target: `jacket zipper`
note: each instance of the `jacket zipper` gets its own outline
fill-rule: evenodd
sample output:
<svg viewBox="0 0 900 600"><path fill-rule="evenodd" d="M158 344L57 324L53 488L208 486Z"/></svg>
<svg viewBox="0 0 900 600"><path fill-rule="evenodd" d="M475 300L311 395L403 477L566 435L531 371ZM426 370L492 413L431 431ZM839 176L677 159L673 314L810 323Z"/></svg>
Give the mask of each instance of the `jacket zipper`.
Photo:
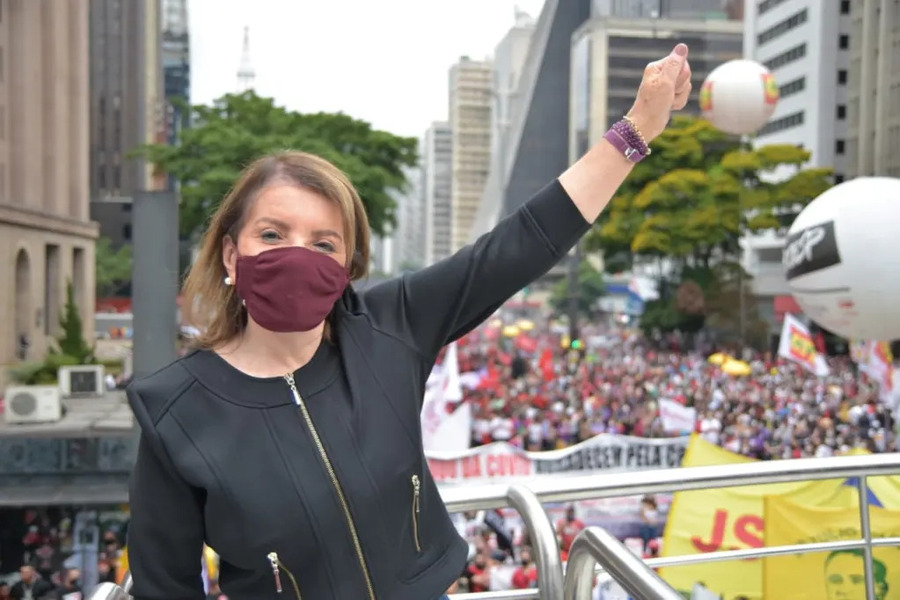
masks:
<svg viewBox="0 0 900 600"><path fill-rule="evenodd" d="M420 539L419 526L420 502L421 483L417 474L413 474L411 477L411 481L413 490L412 519L413 535L417 553L422 551Z"/></svg>
<svg viewBox="0 0 900 600"><path fill-rule="evenodd" d="M280 561L276 552L270 552L267 556L272 569L275 582L276 591L280 594L283 590L280 575L280 571L283 570L288 576L291 582L295 592L297 600L302 600L299 586L294 576Z"/></svg>
<svg viewBox="0 0 900 600"><path fill-rule="evenodd" d="M367 588L369 600L376 600L374 589L367 563L362 550L357 528L350 511L349 506L331 461L327 453L308 410L298 390L292 373L288 373L284 377L292 393L296 405L300 408L303 417L319 453L337 495L345 517L357 557Z"/></svg>

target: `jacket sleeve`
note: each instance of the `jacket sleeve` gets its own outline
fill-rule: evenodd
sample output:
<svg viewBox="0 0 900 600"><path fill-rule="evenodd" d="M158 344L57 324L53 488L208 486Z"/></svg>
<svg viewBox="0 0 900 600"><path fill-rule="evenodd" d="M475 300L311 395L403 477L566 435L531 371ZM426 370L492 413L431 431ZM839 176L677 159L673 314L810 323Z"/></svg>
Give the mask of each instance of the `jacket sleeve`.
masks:
<svg viewBox="0 0 900 600"><path fill-rule="evenodd" d="M132 597L136 600L204 600L205 596L202 582L201 561L205 536L202 491L192 487L178 475L161 441L151 425L139 417L142 429L136 464L131 475L130 490L131 519L128 529L128 552L129 566L133 579Z"/></svg>
<svg viewBox="0 0 900 600"><path fill-rule="evenodd" d="M460 337L481 323L515 293L544 274L561 260L590 227L559 182L555 180L537 194L526 204L472 244L439 263L375 287L364 293L366 307L386 327L397 327L426 358L433 359L444 345Z"/></svg>

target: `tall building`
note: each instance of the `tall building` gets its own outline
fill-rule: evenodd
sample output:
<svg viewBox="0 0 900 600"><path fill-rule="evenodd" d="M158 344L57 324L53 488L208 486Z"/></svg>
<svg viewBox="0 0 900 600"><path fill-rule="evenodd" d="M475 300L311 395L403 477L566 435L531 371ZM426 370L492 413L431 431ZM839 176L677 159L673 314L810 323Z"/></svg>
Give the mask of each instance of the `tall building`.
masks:
<svg viewBox="0 0 900 600"><path fill-rule="evenodd" d="M20 359L38 360L45 356L51 339L57 336L68 283L72 284L87 340L93 336L94 282L94 246L98 227L89 219L89 143L88 4L47 0L0 0L0 291L0 385L6 380L8 366Z"/></svg>
<svg viewBox="0 0 900 600"><path fill-rule="evenodd" d="M189 126L190 112L188 108L190 99L190 43L187 0L163 0L162 21L162 62L164 78L164 90L166 117L166 141L170 144L177 144L182 128Z"/></svg>
<svg viewBox="0 0 900 600"><path fill-rule="evenodd" d="M141 145L166 141L166 119L162 57L160 0L90 0L90 64L91 100L90 111L91 217L100 223L101 235L110 239L115 247L132 242L131 198L135 192L164 189L168 185L164 178L155 176L153 168L146 160L129 156L130 152Z"/></svg>
<svg viewBox="0 0 900 600"><path fill-rule="evenodd" d="M425 265L431 264L449 256L452 252L452 218L453 138L449 123L445 122L434 122L425 133L422 153L423 185L425 212Z"/></svg>
<svg viewBox="0 0 900 600"><path fill-rule="evenodd" d="M395 201L397 202L396 227L393 237L393 253L391 259L391 272L396 273L409 270L416 270L425 266L426 248L426 209L423 185L423 170L421 166L417 166L405 169L407 180L407 188L395 194ZM420 157L422 153L420 148Z"/></svg>
<svg viewBox="0 0 900 600"><path fill-rule="evenodd" d="M493 62L494 70L493 95L494 105L491 117L491 149L489 171L469 239L474 240L496 226L500 212L504 186L510 164L513 150L510 137L513 115L521 111L525 96L520 92L520 81L535 28L535 21L527 14L517 9L515 13L515 23L495 48Z"/></svg>
<svg viewBox="0 0 900 600"><path fill-rule="evenodd" d="M698 95L704 78L719 64L742 56L743 27L741 22L733 20L676 20L663 17L652 19L636 19L601 16L593 18L576 32L572 42L572 88L569 156L573 160L599 141L610 126L630 110L647 64L668 54L677 42L685 42L690 46L693 88L692 97L682 114L699 115Z"/></svg>
<svg viewBox="0 0 900 600"><path fill-rule="evenodd" d="M239 93L252 90L255 84L255 70L252 63L250 49L249 27L245 27L244 32L241 57L237 73L237 84Z"/></svg>
<svg viewBox="0 0 900 600"><path fill-rule="evenodd" d="M452 250L457 250L468 243L488 175L491 146L491 128L493 67L490 61L476 61L463 56L459 62L450 69L449 86L450 127L452 132L452 219L451 236Z"/></svg>
<svg viewBox="0 0 900 600"><path fill-rule="evenodd" d="M850 1L788 0L748 1L745 5L744 55L763 64L773 73L780 89L780 98L772 118L757 133L753 141L756 147L772 144L798 144L811 152L810 162L804 166L834 168L836 181L840 182L852 172L847 141L850 119L848 107L850 55ZM789 291L782 264L783 235L771 229L742 239L744 266L751 275L754 294L758 298L760 315L769 318L774 330L778 324L777 313L798 311ZM795 169L788 167L771 175L774 179L790 177Z"/></svg>
<svg viewBox="0 0 900 600"><path fill-rule="evenodd" d="M850 53L848 105L849 129L847 133L848 171L851 176L869 176L874 175L900 177L900 0L840 0L842 14L850 13Z"/></svg>

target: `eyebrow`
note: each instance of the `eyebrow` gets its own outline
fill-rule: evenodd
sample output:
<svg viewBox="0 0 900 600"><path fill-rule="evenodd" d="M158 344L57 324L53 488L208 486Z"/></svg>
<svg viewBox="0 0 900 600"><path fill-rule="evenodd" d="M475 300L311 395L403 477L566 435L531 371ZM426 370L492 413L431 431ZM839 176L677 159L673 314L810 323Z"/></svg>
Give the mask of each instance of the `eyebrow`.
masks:
<svg viewBox="0 0 900 600"><path fill-rule="evenodd" d="M286 222L281 220L269 217L261 217L255 220L255 225L268 224L283 229L290 229L290 225ZM342 236L337 231L330 229L317 229L312 232L314 237L331 237L336 239L339 241L343 241Z"/></svg>

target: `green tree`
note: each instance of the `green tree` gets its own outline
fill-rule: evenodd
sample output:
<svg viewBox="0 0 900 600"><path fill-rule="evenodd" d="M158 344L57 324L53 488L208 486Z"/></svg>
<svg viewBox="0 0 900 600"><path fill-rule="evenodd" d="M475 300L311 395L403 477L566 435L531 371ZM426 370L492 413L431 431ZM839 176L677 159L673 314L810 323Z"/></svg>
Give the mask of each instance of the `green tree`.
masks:
<svg viewBox="0 0 900 600"><path fill-rule="evenodd" d="M83 325L79 308L74 298L74 287L69 281L66 291L66 302L64 306L63 314L60 319L61 336L58 340L59 351L62 355L71 357L76 360L78 364L88 364L94 360L93 349L84 338Z"/></svg>
<svg viewBox="0 0 900 600"><path fill-rule="evenodd" d="M676 267L676 281L682 268L710 268L713 264L736 260L740 249L739 240L742 234L774 229L785 230L803 207L831 186L831 169L802 167L810 159L810 152L792 144L773 145L756 148L742 147L739 140L718 130L705 120L679 116L654 144L653 154L639 164L611 202L610 206L589 237L588 247L601 250L607 262L619 268L630 265L636 258L647 260L669 259ZM771 179L776 169L791 173L787 178Z"/></svg>
<svg viewBox="0 0 900 600"><path fill-rule="evenodd" d="M95 251L96 277L96 293L99 298L118 296L126 285L131 281L132 271L132 250L130 245L124 245L117 250L112 248L110 240L104 236L97 240Z"/></svg>
<svg viewBox="0 0 900 600"><path fill-rule="evenodd" d="M579 265L579 287L578 308L580 315L589 316L597 310L597 301L606 293L606 289L602 273L587 260L583 259ZM570 296L568 278L558 281L554 286L550 300L551 306L557 314L565 314L569 309L569 300Z"/></svg>
<svg viewBox="0 0 900 600"><path fill-rule="evenodd" d="M417 140L375 130L367 123L339 113L300 114L275 105L274 101L249 91L238 95L226 95L210 106L191 107L191 127L182 131L180 144L176 146L157 144L140 147L134 154L145 157L160 170L169 174L181 184L181 234L191 238L203 229L208 218L234 183L243 167L264 154L287 149L306 151L330 160L346 173L359 191L366 208L374 233L383 235L394 222L395 203L390 194L391 190L403 190L407 180L402 167L415 165L417 158Z"/></svg>

